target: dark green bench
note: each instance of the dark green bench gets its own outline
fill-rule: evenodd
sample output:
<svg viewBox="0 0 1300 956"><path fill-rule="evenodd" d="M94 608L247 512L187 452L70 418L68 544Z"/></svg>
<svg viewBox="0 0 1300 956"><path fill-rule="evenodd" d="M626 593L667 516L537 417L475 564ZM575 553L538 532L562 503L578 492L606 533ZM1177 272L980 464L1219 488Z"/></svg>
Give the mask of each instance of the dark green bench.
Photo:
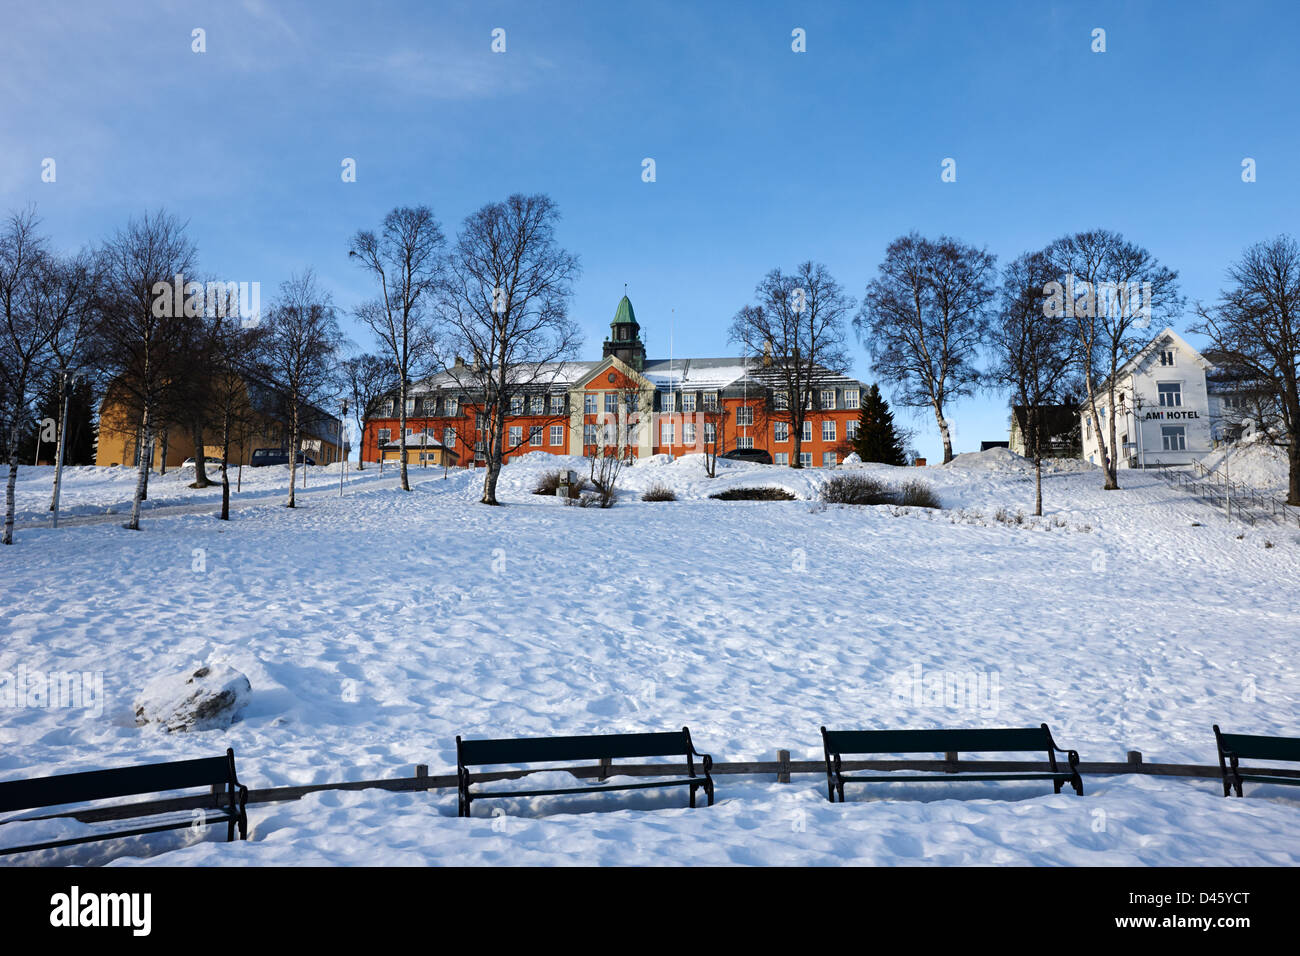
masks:
<svg viewBox="0 0 1300 956"><path fill-rule="evenodd" d="M1077 751L1060 749L1055 744L1046 723L1037 728L852 731L830 731L822 727L830 802L844 802L844 783L951 782L957 777L968 780L1051 780L1058 795L1064 783L1069 783L1078 795L1083 795L1083 784L1077 769L1079 758ZM913 761L887 761L884 775L846 775L843 771L843 755L942 753L947 755L944 762L927 762L944 773L938 774L898 774L899 770L917 770ZM1017 766L990 772L988 763L976 762L968 769L962 767L956 756L961 753L1045 752L1050 770L1026 771ZM1068 768L1060 768L1056 757L1057 753L1066 755Z"/></svg>
<svg viewBox="0 0 1300 956"><path fill-rule="evenodd" d="M710 806L714 803L714 785L710 774L712 759L710 755L698 753L693 746L688 728L684 727L680 732L644 733L536 738L465 740L457 735L458 817L471 816L471 803L476 800L683 786L689 787L689 806L695 808L697 790L703 788ZM470 768L497 765L596 760L602 765L602 777L607 776L612 759L684 756L688 775L678 779L639 783L604 784L571 788L526 791L470 792L470 785L483 779L472 774ZM695 761L697 757L702 759L702 776L696 776ZM555 768L538 768L528 773Z"/></svg>
<svg viewBox="0 0 1300 956"><path fill-rule="evenodd" d="M233 749L227 749L225 756L66 774L34 779L0 782L0 813L52 807L85 802L203 787L213 789L212 807L203 809L200 817L145 823L149 808L143 806L135 813L130 803L107 813L98 809L83 814L100 819L121 819L124 827L93 834L0 849L0 855L56 848L202 825L227 824L227 841L232 841L237 828L241 841L247 838L246 806L248 789L237 781ZM4 823L82 816L74 812L42 817L15 818Z"/></svg>
<svg viewBox="0 0 1300 956"><path fill-rule="evenodd" d="M1223 734L1217 724L1213 726L1223 778L1224 797L1230 796L1234 789L1237 797L1243 797L1242 786L1243 781L1292 785L1300 785L1300 778L1275 774L1275 768L1262 767L1248 768L1243 774L1239 766L1240 759L1300 762L1300 739L1255 735Z"/></svg>

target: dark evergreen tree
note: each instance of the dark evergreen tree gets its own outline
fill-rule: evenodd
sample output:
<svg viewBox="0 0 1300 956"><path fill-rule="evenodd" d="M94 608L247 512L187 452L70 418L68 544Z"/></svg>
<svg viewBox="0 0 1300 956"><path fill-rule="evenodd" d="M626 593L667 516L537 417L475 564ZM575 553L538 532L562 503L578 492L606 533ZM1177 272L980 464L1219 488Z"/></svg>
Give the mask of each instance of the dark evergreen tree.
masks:
<svg viewBox="0 0 1300 956"><path fill-rule="evenodd" d="M852 444L854 450L864 462L876 462L899 466L905 466L907 462L902 440L895 427L892 414L877 385L873 384L862 401L858 423L858 433Z"/></svg>

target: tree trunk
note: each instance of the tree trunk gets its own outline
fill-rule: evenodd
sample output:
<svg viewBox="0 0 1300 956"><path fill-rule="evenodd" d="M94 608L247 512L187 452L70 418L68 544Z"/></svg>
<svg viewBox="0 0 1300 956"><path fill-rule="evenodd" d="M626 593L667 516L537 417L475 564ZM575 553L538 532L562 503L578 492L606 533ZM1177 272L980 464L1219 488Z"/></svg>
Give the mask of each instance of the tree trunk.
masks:
<svg viewBox="0 0 1300 956"><path fill-rule="evenodd" d="M295 498L295 491L298 437L298 404L295 396L291 413L289 458L290 478L290 484L286 506L290 508L296 507Z"/></svg>
<svg viewBox="0 0 1300 956"><path fill-rule="evenodd" d="M1288 450L1289 472L1288 504L1300 507L1300 435L1292 435Z"/></svg>
<svg viewBox="0 0 1300 956"><path fill-rule="evenodd" d="M499 400L497 410L494 411L486 456L486 469L483 496L480 503L491 505L498 505L496 494L497 481L502 466L505 435L505 418L503 405Z"/></svg>
<svg viewBox="0 0 1300 956"><path fill-rule="evenodd" d="M49 511L53 512L59 497L62 467L65 450L65 436L67 424L67 414L68 396L66 386L66 376L61 374L59 388L59 399L60 419L55 452L55 475L53 483Z"/></svg>
<svg viewBox="0 0 1300 956"><path fill-rule="evenodd" d="M802 420L796 420L796 415L792 414L790 427L791 427L792 451L789 466L792 468L798 468L802 467L801 460L802 438Z"/></svg>
<svg viewBox="0 0 1300 956"><path fill-rule="evenodd" d="M206 474L205 466L204 439L202 423L197 421L193 426L193 436L195 467L195 479L194 488L207 488L211 483Z"/></svg>
<svg viewBox="0 0 1300 956"><path fill-rule="evenodd" d="M16 507L15 495L18 472L18 447L20 414L15 414L10 430L9 451L9 470L6 488L6 505L2 543L9 546L13 543L14 520Z"/></svg>
<svg viewBox="0 0 1300 956"><path fill-rule="evenodd" d="M1119 490L1118 479L1118 457L1120 450L1117 446L1117 427L1116 422L1117 414L1116 391L1114 383L1116 373L1113 369L1111 377L1112 384L1108 390L1109 404L1107 419L1107 442L1109 446L1109 454L1105 455L1108 462L1105 490Z"/></svg>
<svg viewBox="0 0 1300 956"><path fill-rule="evenodd" d="M141 503L146 497L149 466L153 442L152 427L147 403L142 412L140 432L140 440L137 470L137 483L133 499L131 516L125 528L131 530L139 530Z"/></svg>
<svg viewBox="0 0 1300 956"><path fill-rule="evenodd" d="M229 520L230 487L228 477L228 462L230 446L230 429L229 412L223 417L222 430L222 452L221 475L222 493L221 520Z"/></svg>
<svg viewBox="0 0 1300 956"><path fill-rule="evenodd" d="M934 407L936 417L936 421L939 428L944 450L944 454L943 463L946 464L953 459L953 455L951 437L949 427L943 412L942 404L936 403Z"/></svg>
<svg viewBox="0 0 1300 956"><path fill-rule="evenodd" d="M167 457L169 441L169 430L165 427L161 433L161 450L160 475L165 475L167 466Z"/></svg>
<svg viewBox="0 0 1300 956"><path fill-rule="evenodd" d="M400 410L399 429L400 451L400 486L403 491L410 491L408 476L406 433L407 414L406 409L407 387L404 376L400 389Z"/></svg>

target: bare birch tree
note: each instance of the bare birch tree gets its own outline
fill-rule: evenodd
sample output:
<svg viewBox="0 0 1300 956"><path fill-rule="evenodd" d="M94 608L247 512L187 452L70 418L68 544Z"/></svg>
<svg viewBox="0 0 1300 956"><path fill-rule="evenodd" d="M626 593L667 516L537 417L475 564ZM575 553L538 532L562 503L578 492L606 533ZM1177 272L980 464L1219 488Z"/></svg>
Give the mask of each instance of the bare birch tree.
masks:
<svg viewBox="0 0 1300 956"><path fill-rule="evenodd" d="M756 286L754 304L743 307L732 320L729 339L742 345L747 353L762 356L763 368L755 374L769 383L777 398L772 417L789 422L793 447L789 467L800 468L804 421L808 419L818 385L849 369L846 341L847 318L855 304L822 264L807 261L787 275L778 268L769 272Z"/></svg>
<svg viewBox="0 0 1300 956"><path fill-rule="evenodd" d="M1249 402L1258 426L1269 432L1269 440L1286 448L1288 459L1288 504L1300 506L1300 247L1292 237L1284 235L1251 245L1227 271L1228 286L1213 306L1197 306L1198 323L1195 330L1207 336L1228 362L1246 374L1253 394Z"/></svg>
<svg viewBox="0 0 1300 956"><path fill-rule="evenodd" d="M379 297L363 304L355 311L358 318L371 329L390 363L397 382L400 454L400 482L403 490L409 491L406 432L408 394L412 383L432 372L437 362L431 313L435 292L442 278L444 234L429 207L396 207L385 216L379 232L358 231L352 240L349 256L359 261L379 286Z"/></svg>
<svg viewBox="0 0 1300 956"><path fill-rule="evenodd" d="M1076 356L1088 413L1096 427L1106 490L1118 490L1117 399L1120 386L1116 375L1131 353L1154 334L1153 329L1169 322L1182 310L1183 300L1178 291L1177 273L1160 264L1147 250L1124 239L1120 234L1105 230L1091 230L1060 238L1044 250L1053 274L1047 290L1047 310L1066 320L1073 329ZM1099 399L1104 393L1109 410L1103 427Z"/></svg>
<svg viewBox="0 0 1300 956"><path fill-rule="evenodd" d="M896 403L917 409L928 408L933 412L943 445L945 464L953 458L952 433L947 413L953 401L972 394L980 384L979 351L986 340L996 277L994 255L944 235L933 241L913 232L890 243L876 278L869 283L861 310L854 320L855 329L870 352L875 371L892 386Z"/></svg>
<svg viewBox="0 0 1300 956"><path fill-rule="evenodd" d="M575 356L581 333L568 314L568 301L580 269L577 257L560 247L554 233L560 212L548 196L516 194L501 202L487 204L465 219L449 260L447 280L440 289L440 320L445 348L449 350L443 361L449 375L474 398L483 421L485 472L482 504L497 505L496 488L506 449L506 414L513 397L544 392L563 372L562 363ZM445 361L453 353L473 358L459 364Z"/></svg>

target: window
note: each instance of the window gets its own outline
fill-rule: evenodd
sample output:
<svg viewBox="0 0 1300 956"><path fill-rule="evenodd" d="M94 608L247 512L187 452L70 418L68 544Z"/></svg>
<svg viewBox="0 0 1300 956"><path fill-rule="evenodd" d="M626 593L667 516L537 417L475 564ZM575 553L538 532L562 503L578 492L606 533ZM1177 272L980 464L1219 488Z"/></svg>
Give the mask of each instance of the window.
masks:
<svg viewBox="0 0 1300 956"><path fill-rule="evenodd" d="M682 393L682 412L693 413L696 409L696 393Z"/></svg>
<svg viewBox="0 0 1300 956"><path fill-rule="evenodd" d="M550 398L550 408L552 414L559 414L563 413L565 404L565 398L563 394L553 394Z"/></svg>
<svg viewBox="0 0 1300 956"><path fill-rule="evenodd" d="M391 437L391 429L387 428L381 428L376 431L377 441L380 444L384 444L390 441Z"/></svg>
<svg viewBox="0 0 1300 956"><path fill-rule="evenodd" d="M536 415L540 415L544 413L545 405L545 396L541 395L536 395L531 397L530 402L530 414Z"/></svg>
<svg viewBox="0 0 1300 956"><path fill-rule="evenodd" d="M476 425L476 432L481 433L486 430L487 420L486 414L482 413L476 413L475 417Z"/></svg>
<svg viewBox="0 0 1300 956"><path fill-rule="evenodd" d="M598 402L598 395L595 393L586 393L584 396L584 414L589 415L594 415L599 413Z"/></svg>
<svg viewBox="0 0 1300 956"><path fill-rule="evenodd" d="M736 409L736 424L739 426L749 426L753 425L753 407L748 405L742 405Z"/></svg>
<svg viewBox="0 0 1300 956"><path fill-rule="evenodd" d="M483 460L485 456L485 443L481 441L476 441L474 451L476 461L477 460Z"/></svg>
<svg viewBox="0 0 1300 956"><path fill-rule="evenodd" d="M442 444L446 447L450 448L454 448L456 441L456 436L455 429L450 427L444 428L443 436L443 440Z"/></svg>
<svg viewBox="0 0 1300 956"><path fill-rule="evenodd" d="M847 409L856 409L860 407L860 391L857 389L846 389L844 393L844 407Z"/></svg>
<svg viewBox="0 0 1300 956"><path fill-rule="evenodd" d="M427 396L421 400L422 409L421 407L422 414L429 416L433 416L437 415L438 400L436 396Z"/></svg>
<svg viewBox="0 0 1300 956"><path fill-rule="evenodd" d="M624 393L624 401L626 412L630 415L636 412L638 408L639 396L636 392L628 392Z"/></svg>
<svg viewBox="0 0 1300 956"><path fill-rule="evenodd" d="M661 422L661 429L660 444L666 446L674 444L675 430L674 423L670 422Z"/></svg>
<svg viewBox="0 0 1300 956"><path fill-rule="evenodd" d="M837 440L837 433L836 422L832 420L822 421L822 440L832 442Z"/></svg>
<svg viewBox="0 0 1300 956"><path fill-rule="evenodd" d="M562 446L564 442L564 425L552 425L550 428L550 446Z"/></svg>
<svg viewBox="0 0 1300 956"><path fill-rule="evenodd" d="M788 409L788 394L782 391L774 392L773 399L773 407L777 410L784 410Z"/></svg>
<svg viewBox="0 0 1300 956"><path fill-rule="evenodd" d="M858 430L860 422L856 419L853 419L846 422L846 439L851 441L856 439L858 434Z"/></svg>
<svg viewBox="0 0 1300 956"><path fill-rule="evenodd" d="M1186 451L1185 430L1184 426L1162 426L1161 430L1163 451Z"/></svg>
<svg viewBox="0 0 1300 956"><path fill-rule="evenodd" d="M1158 383L1159 406L1164 407L1177 407L1182 406L1181 383Z"/></svg>
<svg viewBox="0 0 1300 956"><path fill-rule="evenodd" d="M777 465L788 466L789 462L789 453L781 452L774 455L774 463Z"/></svg>
<svg viewBox="0 0 1300 956"><path fill-rule="evenodd" d="M823 467L835 467L838 463L837 454L833 450L828 452L824 452L822 462Z"/></svg>
<svg viewBox="0 0 1300 956"><path fill-rule="evenodd" d="M536 447L541 447L543 444L543 430L542 426L530 426L530 445Z"/></svg>
<svg viewBox="0 0 1300 956"><path fill-rule="evenodd" d="M508 444L510 448L518 447L522 442L522 426L510 426L508 434Z"/></svg>
<svg viewBox="0 0 1300 956"><path fill-rule="evenodd" d="M716 424L712 422L706 422L704 425L704 439L705 443L711 445L716 444L716 434L717 436Z"/></svg>
<svg viewBox="0 0 1300 956"><path fill-rule="evenodd" d="M662 394L661 401L661 411L675 411L675 393L669 391Z"/></svg>
<svg viewBox="0 0 1300 956"><path fill-rule="evenodd" d="M740 436L737 440L737 449L753 449L753 438L749 436Z"/></svg>
<svg viewBox="0 0 1300 956"><path fill-rule="evenodd" d="M415 398L408 398L405 403L405 411L408 416L414 414L415 402Z"/></svg>
<svg viewBox="0 0 1300 956"><path fill-rule="evenodd" d="M449 396L445 401L445 415L453 417L458 415L458 399L454 396Z"/></svg>
<svg viewBox="0 0 1300 956"><path fill-rule="evenodd" d="M1171 349L1166 349L1161 351L1160 356L1160 364L1164 367L1170 367L1175 365L1175 351Z"/></svg>
<svg viewBox="0 0 1300 956"><path fill-rule="evenodd" d="M789 424L784 422L778 422L774 424L774 442L779 443L786 443L789 439Z"/></svg>
<svg viewBox="0 0 1300 956"><path fill-rule="evenodd" d="M381 404L381 416L390 417L394 414L394 399L389 399Z"/></svg>
<svg viewBox="0 0 1300 956"><path fill-rule="evenodd" d="M683 422L682 436L683 444L690 446L696 444L696 425L692 422Z"/></svg>
<svg viewBox="0 0 1300 956"><path fill-rule="evenodd" d="M834 409L835 405L836 393L834 389L823 389L820 393L821 409Z"/></svg>
<svg viewBox="0 0 1300 956"><path fill-rule="evenodd" d="M520 415L523 411L523 396L513 396L510 401L509 410L511 415Z"/></svg>
<svg viewBox="0 0 1300 956"><path fill-rule="evenodd" d="M606 392L604 395L604 412L617 414L618 408L618 393L614 392Z"/></svg>
<svg viewBox="0 0 1300 956"><path fill-rule="evenodd" d="M812 423L806 419L803 423L802 432L802 442L812 442Z"/></svg>
<svg viewBox="0 0 1300 956"><path fill-rule="evenodd" d="M706 410L712 411L717 409L718 405L718 394L715 392L704 392L702 400L702 407Z"/></svg>
<svg viewBox="0 0 1300 956"><path fill-rule="evenodd" d="M799 458L801 467L812 467L812 454L809 452L801 452Z"/></svg>
<svg viewBox="0 0 1300 956"><path fill-rule="evenodd" d="M585 424L583 427L583 444L586 446L594 446L596 443L596 426L593 424Z"/></svg>

